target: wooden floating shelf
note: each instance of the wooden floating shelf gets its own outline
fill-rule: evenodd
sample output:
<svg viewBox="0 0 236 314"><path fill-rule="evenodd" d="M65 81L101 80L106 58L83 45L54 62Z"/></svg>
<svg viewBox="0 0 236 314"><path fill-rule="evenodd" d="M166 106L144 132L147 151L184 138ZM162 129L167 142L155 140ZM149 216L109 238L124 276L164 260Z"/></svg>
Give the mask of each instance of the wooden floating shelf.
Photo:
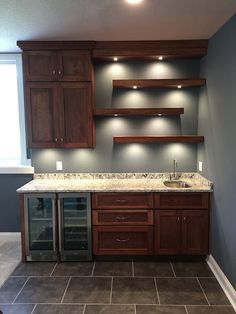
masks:
<svg viewBox="0 0 236 314"><path fill-rule="evenodd" d="M204 142L204 136L192 135L161 135L159 136L117 136L113 137L114 143L124 144L127 143L157 143L155 142L166 143L176 142L183 143L197 143Z"/></svg>
<svg viewBox="0 0 236 314"><path fill-rule="evenodd" d="M203 79L144 79L142 80L113 80L113 87L116 88L135 88L133 87L140 88L176 88L179 86L180 88L195 87L200 87L205 85L207 80Z"/></svg>
<svg viewBox="0 0 236 314"><path fill-rule="evenodd" d="M184 113L184 108L126 108L105 108L101 109L97 108L96 110L95 108L94 115L97 116L156 116L160 116L165 115L163 116L170 115L179 115Z"/></svg>
<svg viewBox="0 0 236 314"><path fill-rule="evenodd" d="M96 42L93 49L93 58L100 60L108 60L113 61L113 57L117 57L119 62L119 60L128 60L132 59L137 60L158 60L158 57L162 56L164 61L167 59L190 58L201 58L207 54L208 42L207 40L164 40L160 41L104 41Z"/></svg>

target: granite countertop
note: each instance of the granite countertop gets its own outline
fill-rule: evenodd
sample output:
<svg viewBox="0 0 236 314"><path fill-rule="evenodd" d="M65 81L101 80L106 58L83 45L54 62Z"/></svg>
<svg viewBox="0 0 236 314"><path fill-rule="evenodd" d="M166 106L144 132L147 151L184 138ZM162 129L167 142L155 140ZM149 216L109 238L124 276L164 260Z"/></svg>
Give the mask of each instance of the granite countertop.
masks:
<svg viewBox="0 0 236 314"><path fill-rule="evenodd" d="M59 173L50 173L46 174L35 174L34 179L17 190L18 193L57 192L213 192L213 183L197 173L180 173L179 180L183 180L191 186L190 188L169 188L164 185L162 181L169 180L170 173Z"/></svg>

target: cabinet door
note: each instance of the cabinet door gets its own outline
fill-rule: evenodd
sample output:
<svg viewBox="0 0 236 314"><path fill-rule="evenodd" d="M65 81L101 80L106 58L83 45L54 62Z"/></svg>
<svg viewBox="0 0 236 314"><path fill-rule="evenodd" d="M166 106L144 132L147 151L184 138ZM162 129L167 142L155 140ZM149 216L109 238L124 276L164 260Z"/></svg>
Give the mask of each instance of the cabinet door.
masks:
<svg viewBox="0 0 236 314"><path fill-rule="evenodd" d="M57 109L56 102L57 92L57 88L56 84L52 83L26 83L26 109L28 129L28 142L30 147L40 147L38 148L57 147L58 145L58 140L59 136L57 128L57 124L55 120L57 119Z"/></svg>
<svg viewBox="0 0 236 314"><path fill-rule="evenodd" d="M64 194L59 194L58 209L59 242L59 249L61 257L61 260L80 260L82 259L87 260L91 259L91 218L90 193L79 193L75 194L67 193L62 193Z"/></svg>
<svg viewBox="0 0 236 314"><path fill-rule="evenodd" d="M63 147L71 148L88 147L93 147L93 115L92 111L91 90L91 83L61 83L59 90L59 98L61 110L60 111L60 132L61 136L60 140Z"/></svg>
<svg viewBox="0 0 236 314"><path fill-rule="evenodd" d="M26 250L27 260L57 260L57 252L56 229L56 224L55 201L55 195L25 195L25 224L26 246Z"/></svg>
<svg viewBox="0 0 236 314"><path fill-rule="evenodd" d="M184 210L182 213L182 240L183 254L196 255L201 255L208 254L208 241L209 243L208 237L209 230L208 221L208 210Z"/></svg>
<svg viewBox="0 0 236 314"><path fill-rule="evenodd" d="M23 53L24 73L26 82L27 81L51 81L55 80L57 75L58 75L57 70L57 60L56 53L51 51L29 51Z"/></svg>
<svg viewBox="0 0 236 314"><path fill-rule="evenodd" d="M92 66L90 52L88 51L79 51L73 50L75 51L62 51L58 52L58 69L59 79L63 81L91 81L92 79Z"/></svg>
<svg viewBox="0 0 236 314"><path fill-rule="evenodd" d="M181 211L177 210L156 210L155 215L155 228L154 232L155 236L155 253L161 255L171 255L180 254L181 250Z"/></svg>

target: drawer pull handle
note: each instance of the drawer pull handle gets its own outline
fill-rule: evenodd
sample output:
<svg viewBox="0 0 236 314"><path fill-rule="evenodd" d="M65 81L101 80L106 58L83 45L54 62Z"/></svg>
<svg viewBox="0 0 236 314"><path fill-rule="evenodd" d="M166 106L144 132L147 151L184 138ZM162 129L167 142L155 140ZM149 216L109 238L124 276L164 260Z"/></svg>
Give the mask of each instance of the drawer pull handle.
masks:
<svg viewBox="0 0 236 314"><path fill-rule="evenodd" d="M123 239L121 239L117 238L116 240L117 242L121 242L124 243L129 241L130 239L129 238Z"/></svg>
<svg viewBox="0 0 236 314"><path fill-rule="evenodd" d="M129 220L129 217L120 216L116 216L115 219L119 221L125 221Z"/></svg>
<svg viewBox="0 0 236 314"><path fill-rule="evenodd" d="M117 198L116 203L122 204L126 204L128 201L124 199L118 199Z"/></svg>

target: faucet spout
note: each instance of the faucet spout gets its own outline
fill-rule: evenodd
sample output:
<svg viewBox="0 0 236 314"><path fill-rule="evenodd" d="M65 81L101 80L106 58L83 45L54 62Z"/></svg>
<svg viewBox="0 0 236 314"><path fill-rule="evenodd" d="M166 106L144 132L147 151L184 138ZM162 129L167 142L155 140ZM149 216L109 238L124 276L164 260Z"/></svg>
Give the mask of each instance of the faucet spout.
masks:
<svg viewBox="0 0 236 314"><path fill-rule="evenodd" d="M170 174L170 179L174 180L178 180L178 176L176 172L176 170L178 166L177 160L174 159L173 162L173 172L172 177Z"/></svg>

